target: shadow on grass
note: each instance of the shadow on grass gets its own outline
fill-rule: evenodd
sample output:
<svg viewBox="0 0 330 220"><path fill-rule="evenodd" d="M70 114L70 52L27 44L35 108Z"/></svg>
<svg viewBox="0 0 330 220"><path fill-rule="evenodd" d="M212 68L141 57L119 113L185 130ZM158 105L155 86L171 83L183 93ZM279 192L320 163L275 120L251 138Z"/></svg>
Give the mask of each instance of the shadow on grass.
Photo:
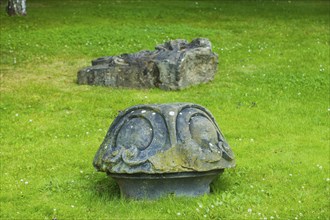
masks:
<svg viewBox="0 0 330 220"><path fill-rule="evenodd" d="M235 180L234 182L232 177L228 175L233 175L231 174L224 173L213 180L210 186L210 192L214 194L216 194L227 191L231 190L235 184Z"/></svg>
<svg viewBox="0 0 330 220"><path fill-rule="evenodd" d="M109 201L110 200L117 200L121 198L120 194L120 190L118 185L112 178L108 177L103 177L105 178L100 179L95 182L92 183L90 187L93 194L97 197L103 200Z"/></svg>

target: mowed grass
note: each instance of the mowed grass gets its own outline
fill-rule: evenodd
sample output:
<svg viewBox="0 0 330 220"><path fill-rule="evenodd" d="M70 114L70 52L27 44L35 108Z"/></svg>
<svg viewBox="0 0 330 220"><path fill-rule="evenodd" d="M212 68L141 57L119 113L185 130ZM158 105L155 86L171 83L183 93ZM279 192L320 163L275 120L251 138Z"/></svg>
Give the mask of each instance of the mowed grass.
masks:
<svg viewBox="0 0 330 220"><path fill-rule="evenodd" d="M328 1L172 1L165 0L117 1L52 1L28 0L27 5L28 13L27 17L7 17L4 10L5 4L1 4L0 21L1 32L0 39L1 62L0 139L1 174L0 219L7 219L330 219L329 196L330 179L329 166L330 103L329 44L330 6ZM165 103L172 102L193 102L204 106L213 113L236 156L237 168L228 170L212 184L212 194L194 198L178 198L171 196L154 201L128 201L120 198L119 188L111 178L94 170L92 160L110 125L119 111L136 104ZM156 45L168 40L177 38L191 40L197 37L210 38L214 50L219 56L219 69L214 81L179 91L164 91L157 89L140 90L76 85L77 70L89 65L91 60L103 56L135 52L144 49L153 49Z"/></svg>

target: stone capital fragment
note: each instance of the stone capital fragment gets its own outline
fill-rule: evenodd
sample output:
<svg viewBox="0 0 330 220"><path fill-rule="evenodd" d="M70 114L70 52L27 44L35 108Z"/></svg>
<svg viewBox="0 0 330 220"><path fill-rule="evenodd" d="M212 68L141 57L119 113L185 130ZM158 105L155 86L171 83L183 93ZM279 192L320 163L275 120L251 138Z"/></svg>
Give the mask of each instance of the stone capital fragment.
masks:
<svg viewBox="0 0 330 220"><path fill-rule="evenodd" d="M171 193L180 195L193 196L209 193L209 185L214 178L223 172L225 168L235 167L235 161L233 153L211 113L200 105L188 103L173 103L171 104L139 105L128 108L119 114L113 122L108 131L104 140L95 156L93 164L97 170L105 172L117 181L124 196L130 198L154 198Z"/></svg>

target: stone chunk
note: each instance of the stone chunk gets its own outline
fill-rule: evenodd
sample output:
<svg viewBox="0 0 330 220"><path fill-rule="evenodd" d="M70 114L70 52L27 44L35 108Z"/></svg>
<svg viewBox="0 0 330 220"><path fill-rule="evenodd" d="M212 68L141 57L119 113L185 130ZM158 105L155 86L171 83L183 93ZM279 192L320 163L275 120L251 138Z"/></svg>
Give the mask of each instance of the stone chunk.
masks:
<svg viewBox="0 0 330 220"><path fill-rule="evenodd" d="M211 43L208 39L198 38L189 43L185 40L173 40L157 46L154 51L142 51L131 54L122 54L118 56L114 56L102 57L92 61L92 66L83 69L78 72L78 84L83 84L107 86L117 87L140 88L152 88L157 87L166 90L179 90L189 86L207 82L213 80L214 76L217 71L218 57L211 49Z"/></svg>
<svg viewBox="0 0 330 220"><path fill-rule="evenodd" d="M191 103L170 103L166 104L140 105L131 107L121 112L112 123L101 145L94 158L93 165L99 171L105 172L118 183L122 196L131 199L156 199L169 194L173 194L177 196L197 196L210 193L210 183L217 177L223 173L225 168L235 167L235 159L233 153L211 113L202 106Z"/></svg>
<svg viewBox="0 0 330 220"><path fill-rule="evenodd" d="M233 153L213 117L209 111L200 105L189 103L171 103L173 104L138 105L127 109L119 114L110 127L107 134L94 159L94 165L97 170L109 173L142 173L155 174L189 172L203 172L213 170L218 170L235 166L235 162Z"/></svg>

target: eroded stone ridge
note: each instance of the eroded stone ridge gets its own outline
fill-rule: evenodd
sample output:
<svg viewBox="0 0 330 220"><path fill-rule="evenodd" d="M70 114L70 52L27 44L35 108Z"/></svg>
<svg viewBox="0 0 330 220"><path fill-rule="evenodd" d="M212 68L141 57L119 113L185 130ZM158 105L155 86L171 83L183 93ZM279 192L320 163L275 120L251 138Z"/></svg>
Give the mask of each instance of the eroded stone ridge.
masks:
<svg viewBox="0 0 330 220"><path fill-rule="evenodd" d="M177 90L185 88L189 86L207 82L213 80L214 76L217 71L218 57L211 49L211 43L208 39L202 38L198 38L189 43L185 40L173 40L157 46L154 51L142 51L132 54L122 54L118 56L114 56L102 57L92 61L92 66L83 69L78 72L78 84L85 84L106 86L136 88L150 88L157 87L166 90Z"/></svg>
<svg viewBox="0 0 330 220"><path fill-rule="evenodd" d="M95 156L93 164L97 170L109 173L128 174L140 173L153 174L175 173L186 172L199 172L215 170L221 170L235 166L235 162L233 153L220 130L211 113L200 105L188 103L175 103L171 104L149 105L140 105L129 108L119 114L110 127L103 142Z"/></svg>

